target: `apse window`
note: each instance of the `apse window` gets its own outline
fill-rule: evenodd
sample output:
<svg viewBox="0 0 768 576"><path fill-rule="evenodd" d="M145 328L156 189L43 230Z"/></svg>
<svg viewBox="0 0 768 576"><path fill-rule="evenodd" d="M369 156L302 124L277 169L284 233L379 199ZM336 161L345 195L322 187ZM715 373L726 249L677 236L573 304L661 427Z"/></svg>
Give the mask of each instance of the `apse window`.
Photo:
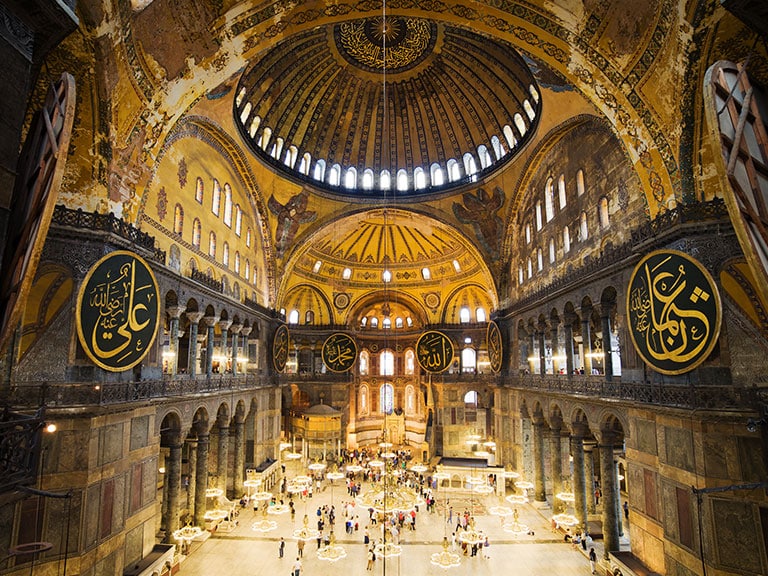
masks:
<svg viewBox="0 0 768 576"><path fill-rule="evenodd" d="M299 320L299 312L297 309L293 309L290 313L288 319L288 323L291 324L298 324Z"/></svg>
<svg viewBox="0 0 768 576"><path fill-rule="evenodd" d="M392 275L391 271L387 270L384 270L382 274L382 281L385 283L390 283L392 279Z"/></svg>
<svg viewBox="0 0 768 576"><path fill-rule="evenodd" d="M391 414L393 411L393 389L391 385L386 384L381 387L380 394L380 401L381 411L386 414Z"/></svg>
<svg viewBox="0 0 768 576"><path fill-rule="evenodd" d="M394 353L390 350L386 350L381 352L379 359L380 363L380 370L379 374L382 376L390 376L394 375Z"/></svg>
<svg viewBox="0 0 768 576"><path fill-rule="evenodd" d="M470 323L471 319L470 310L468 307L465 306L460 309L460 323Z"/></svg>
<svg viewBox="0 0 768 576"><path fill-rule="evenodd" d="M342 273L342 277L344 280L348 280L350 279L352 274L352 270L349 268L345 268Z"/></svg>

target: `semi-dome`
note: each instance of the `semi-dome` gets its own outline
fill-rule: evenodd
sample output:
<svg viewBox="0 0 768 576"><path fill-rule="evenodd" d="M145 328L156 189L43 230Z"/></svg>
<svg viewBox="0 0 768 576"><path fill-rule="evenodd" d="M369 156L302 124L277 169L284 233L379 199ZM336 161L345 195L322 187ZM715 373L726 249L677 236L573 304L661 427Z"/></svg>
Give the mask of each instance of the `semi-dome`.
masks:
<svg viewBox="0 0 768 576"><path fill-rule="evenodd" d="M237 125L255 155L292 179L310 183L315 187L346 196L369 198L396 194L399 198L440 192L482 178L511 159L535 129L541 109L539 90L523 58L509 45L459 27L418 18L389 16L354 20L316 28L289 37L261 55L241 77L236 93L234 113Z"/></svg>

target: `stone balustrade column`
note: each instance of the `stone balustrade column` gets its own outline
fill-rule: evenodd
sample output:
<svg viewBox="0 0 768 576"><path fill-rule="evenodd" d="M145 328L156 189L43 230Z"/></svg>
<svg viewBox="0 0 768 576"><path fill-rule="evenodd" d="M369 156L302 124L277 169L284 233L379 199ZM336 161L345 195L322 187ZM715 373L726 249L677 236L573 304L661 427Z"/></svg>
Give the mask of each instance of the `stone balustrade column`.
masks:
<svg viewBox="0 0 768 576"><path fill-rule="evenodd" d="M545 343L546 325L540 324L537 334L538 338L539 348L539 374L543 376L546 374L546 348Z"/></svg>
<svg viewBox="0 0 768 576"><path fill-rule="evenodd" d="M602 331L603 337L603 351L604 355L605 377L605 381L612 381L613 377L612 339L610 316L610 311L605 311L601 316Z"/></svg>
<svg viewBox="0 0 768 576"><path fill-rule="evenodd" d="M588 513L591 514L596 514L596 504L594 496L595 488L595 453L596 447L593 447L593 449L585 451L585 472L587 479L587 484L586 489Z"/></svg>
<svg viewBox="0 0 768 576"><path fill-rule="evenodd" d="M167 502L166 517L164 523L166 527L165 543L175 543L172 533L180 528L180 497L182 454L183 443L179 432L174 432L170 439L169 454L165 464L165 481L167 488Z"/></svg>
<svg viewBox="0 0 768 576"><path fill-rule="evenodd" d="M581 324L582 332L583 358L585 374L591 374L592 370L591 345L590 321L591 309L581 311L583 312Z"/></svg>
<svg viewBox="0 0 768 576"><path fill-rule="evenodd" d="M189 351L187 371L193 378L197 373L198 353L198 324L204 313L202 312L186 312L186 315L190 322L189 331Z"/></svg>
<svg viewBox="0 0 768 576"><path fill-rule="evenodd" d="M206 503L206 493L208 486L208 466L209 444L209 434L207 428L207 424L204 424L205 429L198 428L197 447L197 454L195 476L196 476L195 487L195 507L193 524L197 526L204 527L205 523Z"/></svg>
<svg viewBox="0 0 768 576"><path fill-rule="evenodd" d="M233 375L237 375L238 371L237 360L238 342L239 336L238 336L244 325L237 323L239 324L233 324L230 328L230 332L232 336L231 362L232 372Z"/></svg>
<svg viewBox="0 0 768 576"><path fill-rule="evenodd" d="M205 371L208 378L212 377L213 369L214 341L215 335L215 326L218 321L218 317L214 316L204 316L202 320L206 325L207 332L206 341L206 362Z"/></svg>
<svg viewBox="0 0 768 576"><path fill-rule="evenodd" d="M232 320L220 320L218 324L221 331L220 350L220 356L225 359L229 356L228 351L228 329L232 324ZM220 372L225 372L226 368L226 364L220 367Z"/></svg>
<svg viewBox="0 0 768 576"><path fill-rule="evenodd" d="M170 318L169 333L169 346L171 354L171 358L168 364L168 374L176 374L178 370L178 343L180 335L179 334L179 321L181 314L185 311L186 307L184 306L174 306L166 308L166 311Z"/></svg>
<svg viewBox="0 0 768 576"><path fill-rule="evenodd" d="M544 420L536 419L533 424L534 430L533 440L534 480L535 502L540 503L546 503L546 497L545 467L544 458Z"/></svg>
<svg viewBox="0 0 768 576"><path fill-rule="evenodd" d="M234 446L233 481L234 499L239 498L245 492L244 488L245 448L244 423L241 418L236 418L234 424Z"/></svg>
<svg viewBox="0 0 768 576"><path fill-rule="evenodd" d="M243 369L243 374L247 374L248 370L248 365L250 360L249 355L248 340L248 336L252 330L252 326L245 326L241 329L240 334L242 338L242 347L243 351L242 355L245 359Z"/></svg>
<svg viewBox="0 0 768 576"><path fill-rule="evenodd" d="M602 431L599 448L602 492L603 501L602 512L602 523L604 539L604 559L608 560L608 553L620 550L620 540L619 529L620 517L618 513L619 508L618 485L614 460L614 446L615 436L612 432Z"/></svg>
<svg viewBox="0 0 768 576"><path fill-rule="evenodd" d="M587 494L587 486L585 468L585 458L583 440L584 434L584 430L576 426L574 432L571 436L570 441L570 451L573 459L572 464L573 469L572 474L573 491L575 499L574 502L575 514L579 522L578 526L583 534L588 533L588 516L587 503L592 494Z"/></svg>
<svg viewBox="0 0 768 576"><path fill-rule="evenodd" d="M195 516L196 475L197 451L197 439L196 438L187 438L188 470L187 499L187 506L189 515L187 519L192 520Z"/></svg>
<svg viewBox="0 0 768 576"><path fill-rule="evenodd" d="M576 317L572 314L565 314L564 328L566 363L566 370L569 377L573 374L575 369L574 362L573 322Z"/></svg>

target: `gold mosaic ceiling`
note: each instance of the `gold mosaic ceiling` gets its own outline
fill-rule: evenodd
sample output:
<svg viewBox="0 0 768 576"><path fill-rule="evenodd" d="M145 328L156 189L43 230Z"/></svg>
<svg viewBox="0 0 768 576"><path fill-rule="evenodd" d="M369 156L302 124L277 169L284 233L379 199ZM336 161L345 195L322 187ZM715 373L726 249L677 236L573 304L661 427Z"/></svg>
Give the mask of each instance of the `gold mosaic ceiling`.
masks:
<svg viewBox="0 0 768 576"><path fill-rule="evenodd" d="M538 88L524 60L508 45L462 28L423 19L389 16L340 22L298 33L268 49L241 77L236 93L234 115L242 135L258 157L292 179L347 196L370 198L388 194L390 190L403 197L442 191L483 177L511 159L536 128L540 109Z"/></svg>

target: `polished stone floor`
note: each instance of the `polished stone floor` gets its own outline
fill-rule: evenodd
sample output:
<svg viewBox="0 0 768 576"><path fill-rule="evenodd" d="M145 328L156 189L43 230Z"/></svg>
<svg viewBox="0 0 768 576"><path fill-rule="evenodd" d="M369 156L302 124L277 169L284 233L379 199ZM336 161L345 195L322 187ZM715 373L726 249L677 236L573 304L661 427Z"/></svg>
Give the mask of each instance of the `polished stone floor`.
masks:
<svg viewBox="0 0 768 576"><path fill-rule="evenodd" d="M403 553L399 556L376 560L372 575L424 575L445 576L505 574L520 576L551 574L562 576L591 574L586 552L563 541L562 534L553 532L549 519L552 510L535 508L532 504L518 505L519 523L528 525L535 534L517 536L504 531L501 517L488 513L493 506L511 506L497 496L473 496L465 493L437 494L437 509L431 514L421 507L414 531L403 530L400 536ZM219 529L204 542L192 542L189 554L181 563L180 576L203 575L228 576L290 576L299 549L293 531L302 527L303 514L308 515L310 527L316 527L316 510L318 506L334 504L337 512L335 536L338 544L344 547L347 556L335 562L318 559L316 540L306 542L302 560L302 576L333 574L366 574L366 549L363 536L368 517L367 509L356 507L360 529L351 535L345 534L345 519L341 507L350 500L343 481L336 481L333 491L327 487L314 497L296 501L296 513L293 521L289 513L279 515L256 513L247 507L239 513L237 527L227 533ZM444 535L450 539L455 523L450 528L446 521L446 498L455 511L474 510L477 527L489 537L488 558L484 558L481 552L475 557L461 555L461 565L447 570L430 563L431 555L441 550ZM265 533L252 530L253 523L264 519L277 521L276 529ZM286 542L284 559L279 558L278 547L281 536ZM593 542L598 558L602 558L602 541ZM373 525L369 532L376 537L380 534ZM606 574L606 567L598 567L598 574ZM625 526L626 537L629 527Z"/></svg>

